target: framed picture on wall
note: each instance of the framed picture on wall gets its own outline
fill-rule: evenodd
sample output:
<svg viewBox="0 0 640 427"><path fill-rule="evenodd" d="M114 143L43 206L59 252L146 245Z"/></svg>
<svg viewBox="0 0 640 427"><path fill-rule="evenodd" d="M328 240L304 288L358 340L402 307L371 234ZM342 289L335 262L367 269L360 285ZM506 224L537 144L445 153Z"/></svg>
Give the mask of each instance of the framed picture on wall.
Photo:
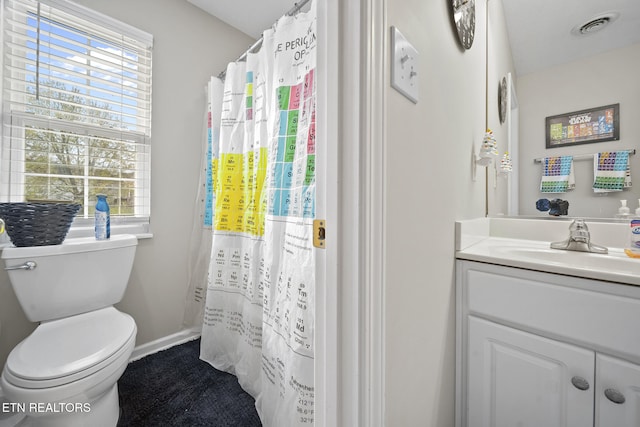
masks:
<svg viewBox="0 0 640 427"><path fill-rule="evenodd" d="M605 106L577 111L554 116L546 117L546 148L552 148L564 146L619 140L620 136L619 109L619 103Z"/></svg>

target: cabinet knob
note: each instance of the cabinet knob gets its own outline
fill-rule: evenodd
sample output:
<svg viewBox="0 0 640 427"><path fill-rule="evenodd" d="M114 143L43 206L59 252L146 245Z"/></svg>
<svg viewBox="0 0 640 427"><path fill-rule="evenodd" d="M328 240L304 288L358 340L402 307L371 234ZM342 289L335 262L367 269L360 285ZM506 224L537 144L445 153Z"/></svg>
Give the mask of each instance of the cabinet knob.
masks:
<svg viewBox="0 0 640 427"><path fill-rule="evenodd" d="M618 404L623 404L626 400L623 394L619 391L615 389L609 388L604 391L605 396L612 402Z"/></svg>
<svg viewBox="0 0 640 427"><path fill-rule="evenodd" d="M590 386L588 381L584 378L579 376L573 376L571 380L572 383L577 389L582 390L588 390Z"/></svg>

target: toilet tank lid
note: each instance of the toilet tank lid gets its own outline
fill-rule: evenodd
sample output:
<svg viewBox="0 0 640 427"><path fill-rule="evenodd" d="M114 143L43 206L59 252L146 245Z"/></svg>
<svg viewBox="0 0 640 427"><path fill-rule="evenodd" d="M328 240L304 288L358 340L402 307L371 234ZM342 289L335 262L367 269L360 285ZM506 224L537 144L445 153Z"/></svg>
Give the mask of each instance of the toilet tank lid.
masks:
<svg viewBox="0 0 640 427"><path fill-rule="evenodd" d="M11 259L31 257L40 257L69 254L81 252L85 252L105 250L137 245L137 237L133 235L126 235L113 235L110 239L99 241L92 237L82 238L73 238L65 239L63 243L59 245L40 246L28 247L15 247L13 246L2 249L2 259Z"/></svg>

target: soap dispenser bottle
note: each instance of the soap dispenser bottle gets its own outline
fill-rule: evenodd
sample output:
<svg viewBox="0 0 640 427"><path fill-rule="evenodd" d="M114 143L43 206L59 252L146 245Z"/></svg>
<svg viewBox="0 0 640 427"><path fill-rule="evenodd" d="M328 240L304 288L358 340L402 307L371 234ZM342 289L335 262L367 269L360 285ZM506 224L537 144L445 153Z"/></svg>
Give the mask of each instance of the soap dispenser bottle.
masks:
<svg viewBox="0 0 640 427"><path fill-rule="evenodd" d="M640 199L638 199L638 208L636 208L635 212L635 216L636 218L640 218Z"/></svg>
<svg viewBox="0 0 640 427"><path fill-rule="evenodd" d="M627 205L627 200L620 200L621 204L621 205L618 210L618 215L617 213L616 218L626 218L630 216L630 210L628 206Z"/></svg>
<svg viewBox="0 0 640 427"><path fill-rule="evenodd" d="M631 219L629 225L629 241L627 246L624 250L625 254L633 258L640 258L640 219Z"/></svg>

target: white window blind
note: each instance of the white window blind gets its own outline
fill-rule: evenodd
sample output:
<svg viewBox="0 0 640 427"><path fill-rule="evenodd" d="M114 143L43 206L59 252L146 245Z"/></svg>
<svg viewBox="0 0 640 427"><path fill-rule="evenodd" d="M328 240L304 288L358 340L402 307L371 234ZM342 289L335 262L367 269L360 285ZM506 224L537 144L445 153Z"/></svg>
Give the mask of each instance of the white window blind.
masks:
<svg viewBox="0 0 640 427"><path fill-rule="evenodd" d="M121 223L148 223L150 214L150 169L152 36L128 25L65 0L2 0L3 10L2 149L0 153L0 200L13 202L51 200L73 201L84 206L73 226L90 226L92 222L97 193L107 194L114 227Z"/></svg>

